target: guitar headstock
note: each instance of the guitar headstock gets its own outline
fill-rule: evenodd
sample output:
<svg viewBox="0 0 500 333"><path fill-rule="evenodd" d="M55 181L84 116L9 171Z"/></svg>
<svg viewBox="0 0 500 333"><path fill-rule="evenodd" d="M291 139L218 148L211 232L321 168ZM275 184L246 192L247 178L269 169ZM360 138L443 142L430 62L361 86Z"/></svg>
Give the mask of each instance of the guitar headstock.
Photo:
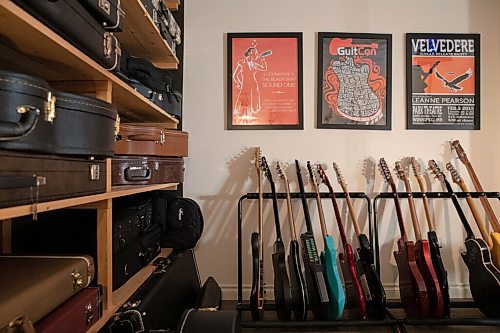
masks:
<svg viewBox="0 0 500 333"><path fill-rule="evenodd" d="M346 183L344 178L341 172L339 165L335 162L333 162L333 168L336 174L337 178L337 180L342 187L346 186Z"/></svg>
<svg viewBox="0 0 500 333"><path fill-rule="evenodd" d="M429 170L433 172L436 178L442 182L443 183L445 182L446 178L444 174L441 170L437 164L435 160L432 159L428 161L428 164Z"/></svg>
<svg viewBox="0 0 500 333"><path fill-rule="evenodd" d="M265 176L271 184L272 182L273 184L273 177L266 159L265 156L262 156L261 159L262 170L263 170Z"/></svg>
<svg viewBox="0 0 500 333"><path fill-rule="evenodd" d="M310 161L307 161L307 168L311 181L311 183L315 186L317 186L319 182L317 175L315 171L316 168L314 166Z"/></svg>
<svg viewBox="0 0 500 333"><path fill-rule="evenodd" d="M467 156L459 141L460 140L455 140L451 142L451 146L456 152L459 159L465 164L468 162Z"/></svg>
<svg viewBox="0 0 500 333"><path fill-rule="evenodd" d="M285 168L282 162L278 161L276 167L277 173L281 179L285 181L286 182L288 182L287 176L286 175Z"/></svg>
<svg viewBox="0 0 500 333"><path fill-rule="evenodd" d="M317 164L317 172L322 182L328 185L328 186L330 185L329 180L323 167L321 164Z"/></svg>
<svg viewBox="0 0 500 333"><path fill-rule="evenodd" d="M454 167L451 162L448 162L446 165L446 169L450 172L452 179L454 183L459 184L463 181L460 175L456 169Z"/></svg>
<svg viewBox="0 0 500 333"><path fill-rule="evenodd" d="M391 185L394 185L394 183L391 172L384 158L380 158L379 163L379 167L381 174L385 181Z"/></svg>
<svg viewBox="0 0 500 333"><path fill-rule="evenodd" d="M404 170L399 161L395 162L395 170L398 178L401 180L405 181L406 179L406 175Z"/></svg>
<svg viewBox="0 0 500 333"><path fill-rule="evenodd" d="M260 147L255 147L255 162L254 160L255 167L257 171L259 178L261 178L261 170L262 172L261 165L261 151Z"/></svg>
<svg viewBox="0 0 500 333"><path fill-rule="evenodd" d="M422 176L421 175L421 167L419 163L418 163L414 157L411 157L411 163L410 161L412 168L413 172L415 176L416 177Z"/></svg>

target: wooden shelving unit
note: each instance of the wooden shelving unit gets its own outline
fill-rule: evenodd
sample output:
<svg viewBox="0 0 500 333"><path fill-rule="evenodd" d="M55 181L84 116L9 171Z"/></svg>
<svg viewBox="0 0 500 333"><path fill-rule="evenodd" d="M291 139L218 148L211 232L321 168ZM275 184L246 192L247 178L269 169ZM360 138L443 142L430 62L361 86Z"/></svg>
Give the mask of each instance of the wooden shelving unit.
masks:
<svg viewBox="0 0 500 333"><path fill-rule="evenodd" d="M45 79L56 89L94 96L115 105L122 119L137 122L158 124L165 128L177 128L179 121L174 117L149 101L117 77L14 3L7 0L0 0L0 69L17 71ZM116 291L112 293L112 206L114 198L157 190L176 189L178 183L171 183L141 186L111 186L111 160L107 158L107 184L105 193L39 203L35 206L38 213L67 208L95 209L97 213L97 237L98 283L103 285L104 293L103 297L104 315L88 332L97 332L133 293L151 274L154 269L153 265L148 265ZM145 58L162 68L177 68L179 61L167 44L163 40L159 31L148 16L140 0L122 1L126 11L126 24L124 32L116 34L126 52ZM10 253L11 219L33 214L35 205L23 205L0 209L0 253ZM162 249L160 256L167 256L173 250Z"/></svg>

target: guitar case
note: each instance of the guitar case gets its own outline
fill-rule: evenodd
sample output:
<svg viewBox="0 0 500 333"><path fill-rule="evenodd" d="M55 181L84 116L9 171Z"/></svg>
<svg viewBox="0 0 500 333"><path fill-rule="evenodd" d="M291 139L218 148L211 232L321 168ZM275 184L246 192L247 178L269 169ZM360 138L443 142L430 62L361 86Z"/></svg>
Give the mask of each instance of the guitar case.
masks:
<svg viewBox="0 0 500 333"><path fill-rule="evenodd" d="M161 1L155 0L141 0L142 3L148 14L151 18L159 30L161 35L167 44L171 49L174 55L176 54L176 49L177 43L173 40L171 35L169 31L169 26L168 22L167 17L164 16L160 6Z"/></svg>
<svg viewBox="0 0 500 333"><path fill-rule="evenodd" d="M184 163L183 158L157 157L125 156L115 156L112 160L112 185L142 185L168 183L182 183L184 180Z"/></svg>
<svg viewBox="0 0 500 333"><path fill-rule="evenodd" d="M21 315L34 322L39 320L88 285L94 279L94 264L91 257L84 255L80 256L0 256L0 283L1 287L0 292L0 327L4 327Z"/></svg>
<svg viewBox="0 0 500 333"><path fill-rule="evenodd" d="M167 129L157 126L148 126L137 124L128 123L126 124L121 124L115 145L115 155L137 155L154 156L177 157L188 157L188 133L183 131Z"/></svg>
<svg viewBox="0 0 500 333"><path fill-rule="evenodd" d="M138 81L147 87L157 92L166 92L172 85L172 80L169 74L169 70L155 67L151 62L145 59L133 56L123 53L121 59L120 72L127 77Z"/></svg>
<svg viewBox="0 0 500 333"><path fill-rule="evenodd" d="M78 333L84 333L88 331L90 327L102 317L102 287L87 287L80 291L35 324L34 327L37 333L67 332Z"/></svg>
<svg viewBox="0 0 500 333"><path fill-rule="evenodd" d="M0 207L14 206L56 200L106 192L106 164L104 160L91 160L50 155L35 155L6 151L0 151Z"/></svg>
<svg viewBox="0 0 500 333"><path fill-rule="evenodd" d="M102 25L106 30L116 32L122 32L124 24L125 14L121 8L120 0L78 0L91 14L96 20L96 21L101 22Z"/></svg>
<svg viewBox="0 0 500 333"><path fill-rule="evenodd" d="M114 134L117 118L117 109L112 105L96 98L61 92L54 92L46 82L37 78L22 74L4 71L0 71L0 103L3 107L0 117L0 148L4 149L51 154L80 156L99 158L111 157L114 153Z"/></svg>
<svg viewBox="0 0 500 333"><path fill-rule="evenodd" d="M62 37L86 54L95 61L108 70L118 70L120 65L120 59L121 51L119 42L113 34L109 32L84 8L80 2L73 0L39 0L35 1L15 0L13 1L27 11L57 33Z"/></svg>

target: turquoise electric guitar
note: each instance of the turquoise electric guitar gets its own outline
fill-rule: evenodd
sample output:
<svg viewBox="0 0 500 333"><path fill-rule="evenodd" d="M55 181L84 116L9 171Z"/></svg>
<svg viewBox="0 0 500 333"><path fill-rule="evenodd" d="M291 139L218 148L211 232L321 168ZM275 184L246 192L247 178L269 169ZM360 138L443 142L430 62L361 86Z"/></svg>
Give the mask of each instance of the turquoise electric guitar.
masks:
<svg viewBox="0 0 500 333"><path fill-rule="evenodd" d="M337 261L337 255L333 238L328 234L325 221L318 185L317 177L309 160L307 163L307 167L314 190L316 194L316 199L324 242L324 250L322 251L320 256L324 274L328 290L330 302L329 311L328 315L329 319L337 320L341 318L342 316L345 304L345 294L338 270Z"/></svg>

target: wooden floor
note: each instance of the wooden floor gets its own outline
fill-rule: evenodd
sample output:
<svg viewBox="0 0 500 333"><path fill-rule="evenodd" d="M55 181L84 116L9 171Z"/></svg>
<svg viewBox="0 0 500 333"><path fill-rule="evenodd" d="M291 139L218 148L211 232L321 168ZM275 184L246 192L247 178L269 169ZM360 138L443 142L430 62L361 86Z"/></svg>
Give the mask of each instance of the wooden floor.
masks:
<svg viewBox="0 0 500 333"><path fill-rule="evenodd" d="M395 332L399 333L412 332L479 332L483 333L500 332L500 326L465 325L457 326L417 326L405 325L404 327L396 326L379 326L357 327L339 327L317 328L271 328L267 327L261 328L250 328L246 327L254 324L248 311L243 311L241 316L242 324L241 333L247 333L254 332L258 333L265 332L308 332L313 333L318 332ZM477 309L463 308L452 309L451 317L464 319L469 318L485 318ZM270 326L266 323L271 323L277 320L274 312L270 311L265 313L264 321L258 323ZM399 309L391 309L390 313L394 318L403 319L404 315L403 311ZM224 301L223 306L223 310L231 310L236 308L236 302L232 301ZM469 324L472 322L464 320Z"/></svg>

